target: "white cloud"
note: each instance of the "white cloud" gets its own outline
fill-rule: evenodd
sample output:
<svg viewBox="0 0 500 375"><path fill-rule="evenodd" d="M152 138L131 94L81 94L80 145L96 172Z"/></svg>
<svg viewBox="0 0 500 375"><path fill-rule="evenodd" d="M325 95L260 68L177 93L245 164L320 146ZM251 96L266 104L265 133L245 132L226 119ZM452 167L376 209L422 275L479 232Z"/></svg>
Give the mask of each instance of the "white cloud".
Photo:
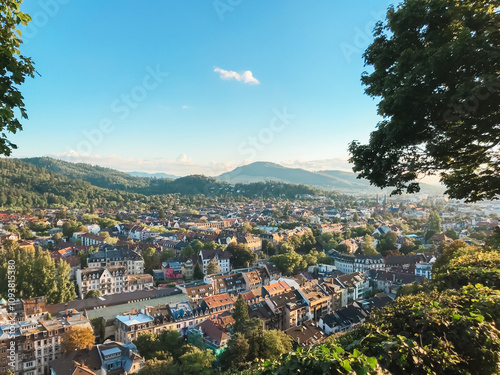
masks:
<svg viewBox="0 0 500 375"><path fill-rule="evenodd" d="M348 156L344 157L340 157L327 159L313 160L298 159L292 160L291 159L283 161L280 164L286 167L295 168L300 168L305 169L311 171L334 170L339 170L352 172L352 165L348 161Z"/></svg>
<svg viewBox="0 0 500 375"><path fill-rule="evenodd" d="M50 156L71 162L80 162L103 166L128 172L133 171L141 171L153 173L162 172L182 176L193 174L203 174L209 176L215 176L233 169L253 162L252 160L237 160L220 162L216 161L205 161L200 163L195 161L185 153L180 154L174 159L164 157L143 159L130 157L124 158L114 155L103 156L96 154L79 153L72 149L71 151L49 155ZM295 168L300 168L312 171L331 170L335 170L352 171L352 167L347 161L347 156L328 159L315 160L295 159L291 159L280 161L270 160L286 167Z"/></svg>
<svg viewBox="0 0 500 375"><path fill-rule="evenodd" d="M210 176L215 176L231 170L242 164L235 162L222 162L208 161L205 163L198 163L194 161L186 154L180 154L175 160L163 157L146 159L136 158L124 158L114 155L103 156L96 154L79 153L72 149L71 151L49 155L59 159L75 163L80 162L107 167L127 172L138 171L153 173L161 172L178 176L184 176L194 174L202 174Z"/></svg>
<svg viewBox="0 0 500 375"><path fill-rule="evenodd" d="M255 84L257 85L261 83L255 78L250 70L248 70L242 73L237 73L239 72L225 70L215 66L214 71L215 72L219 73L220 78L224 80L227 80L234 79L240 82L242 82L250 84Z"/></svg>
<svg viewBox="0 0 500 375"><path fill-rule="evenodd" d="M182 154L181 154L177 157L176 161L182 163L191 163L192 161L192 159L187 157L188 156L184 153Z"/></svg>
<svg viewBox="0 0 500 375"><path fill-rule="evenodd" d="M193 108L187 105L182 105L181 108L184 109L190 109Z"/></svg>

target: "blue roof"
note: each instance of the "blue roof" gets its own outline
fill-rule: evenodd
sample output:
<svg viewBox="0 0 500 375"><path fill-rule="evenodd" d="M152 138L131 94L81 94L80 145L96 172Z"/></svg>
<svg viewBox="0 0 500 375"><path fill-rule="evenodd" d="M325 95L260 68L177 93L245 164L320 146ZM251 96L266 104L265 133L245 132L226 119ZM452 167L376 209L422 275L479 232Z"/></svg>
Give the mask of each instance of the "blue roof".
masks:
<svg viewBox="0 0 500 375"><path fill-rule="evenodd" d="M192 310L188 302L182 302L174 304L169 304L169 307L171 312L174 319L177 319L186 315L190 315L192 314Z"/></svg>
<svg viewBox="0 0 500 375"><path fill-rule="evenodd" d="M152 321L153 321L153 317L140 313L142 314L134 314L136 315L131 314L129 320L129 315L120 315L115 318L118 319L118 320L128 326L137 324L146 323Z"/></svg>

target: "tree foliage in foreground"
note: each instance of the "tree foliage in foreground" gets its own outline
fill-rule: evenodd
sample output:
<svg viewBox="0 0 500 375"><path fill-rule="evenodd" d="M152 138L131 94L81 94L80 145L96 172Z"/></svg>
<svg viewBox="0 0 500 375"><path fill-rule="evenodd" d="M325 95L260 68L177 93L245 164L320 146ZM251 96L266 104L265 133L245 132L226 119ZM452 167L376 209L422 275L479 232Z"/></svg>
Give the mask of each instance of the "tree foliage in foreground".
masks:
<svg viewBox="0 0 500 375"><path fill-rule="evenodd" d="M26 77L34 77L34 69L31 58L21 55L19 49L22 42L19 26L25 26L32 20L28 15L20 11L22 0L5 0L0 3L0 77L0 155L10 155L12 150L17 148L16 144L11 143L7 138L6 132L15 133L23 128L15 112L20 112L20 117L24 119L28 118L24 103L24 99L18 88L18 86L24 83Z"/></svg>
<svg viewBox="0 0 500 375"><path fill-rule="evenodd" d="M458 290L447 290L443 292L420 293L399 298L368 323L338 339L338 344L349 351L358 350L364 354L377 358L380 365L391 373L434 374L492 374L498 372L500 344L500 332L497 327L499 314L498 307L500 300L500 292L478 284L464 287Z"/></svg>
<svg viewBox="0 0 500 375"><path fill-rule="evenodd" d="M230 339L226 349L219 358L219 362L223 369L227 369L232 371L245 369L257 362L265 360L276 360L285 353L289 353L292 348L291 338L282 331L276 330L265 330L260 319L255 318L250 320L247 319L240 322L243 326L240 331L236 332Z"/></svg>
<svg viewBox="0 0 500 375"><path fill-rule="evenodd" d="M366 323L347 333L333 338L327 343L315 346L309 349L301 349L275 360L266 361L260 368L262 374L290 374L294 373L337 374L351 373L362 374L464 374L495 374L500 372L500 269L500 229L487 242L483 248L467 245L462 241L456 241L444 248L433 269L433 279L423 285L413 284L402 289L395 301L373 315Z"/></svg>
<svg viewBox="0 0 500 375"><path fill-rule="evenodd" d="M371 134L367 145L353 140L349 147L354 171L377 187L395 187L394 193L419 191L419 184L414 181L422 175L438 173L450 196L471 201L494 198L500 191L499 147L500 141L500 25L500 0L426 0L407 0L397 7L390 7L385 22L379 22L374 31L374 41L364 53L365 64L374 68L373 72L363 74L362 81L369 96L380 98L378 113L384 117Z"/></svg>

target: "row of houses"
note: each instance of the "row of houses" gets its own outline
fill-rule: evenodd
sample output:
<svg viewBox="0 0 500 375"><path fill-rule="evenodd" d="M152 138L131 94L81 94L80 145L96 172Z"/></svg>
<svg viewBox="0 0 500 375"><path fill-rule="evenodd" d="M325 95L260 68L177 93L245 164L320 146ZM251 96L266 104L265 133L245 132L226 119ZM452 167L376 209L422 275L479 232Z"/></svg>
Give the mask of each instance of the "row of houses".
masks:
<svg viewBox="0 0 500 375"><path fill-rule="evenodd" d="M404 267L413 269L415 275L425 277L430 279L432 274L432 266L435 261L435 257L429 257L424 254L405 255L397 256L388 256L384 258L381 254L369 255L356 254L354 255L341 253L335 250L331 250L330 254L334 261L334 265L337 270L344 273L359 272L363 273L372 270L392 270L399 267Z"/></svg>

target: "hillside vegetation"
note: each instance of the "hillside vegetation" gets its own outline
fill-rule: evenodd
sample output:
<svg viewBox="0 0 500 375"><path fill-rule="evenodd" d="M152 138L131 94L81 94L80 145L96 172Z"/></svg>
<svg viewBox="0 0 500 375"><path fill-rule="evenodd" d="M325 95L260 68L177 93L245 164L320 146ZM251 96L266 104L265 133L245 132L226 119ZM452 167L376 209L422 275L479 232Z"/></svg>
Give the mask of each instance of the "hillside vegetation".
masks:
<svg viewBox="0 0 500 375"><path fill-rule="evenodd" d="M366 323L351 332L333 338L328 342L309 349L299 349L275 361L266 361L260 368L260 374L396 374L499 374L500 368L500 230L495 234L483 248L469 246L459 240L445 247L433 271L433 279L422 286L412 285L401 290L399 297L386 308L378 312Z"/></svg>
<svg viewBox="0 0 500 375"><path fill-rule="evenodd" d="M260 183L231 185L202 175L188 176L176 179L163 179L136 177L112 169L78 163L74 164L49 158L13 159L0 158L0 207L18 209L36 207L55 207L59 206L78 207L121 207L140 204L152 204L159 205L171 200L173 195L185 197L199 196L210 199L218 197L247 198L261 197L266 198L293 198L298 194L324 194L320 190L306 186L281 183ZM335 193L328 193L333 197Z"/></svg>
<svg viewBox="0 0 500 375"><path fill-rule="evenodd" d="M96 187L88 182L76 179L71 179L61 175L18 160L0 158L0 207L18 208L64 206L90 206L98 203L104 206L114 206L127 201L137 201L148 202L147 197L139 194L127 193Z"/></svg>

